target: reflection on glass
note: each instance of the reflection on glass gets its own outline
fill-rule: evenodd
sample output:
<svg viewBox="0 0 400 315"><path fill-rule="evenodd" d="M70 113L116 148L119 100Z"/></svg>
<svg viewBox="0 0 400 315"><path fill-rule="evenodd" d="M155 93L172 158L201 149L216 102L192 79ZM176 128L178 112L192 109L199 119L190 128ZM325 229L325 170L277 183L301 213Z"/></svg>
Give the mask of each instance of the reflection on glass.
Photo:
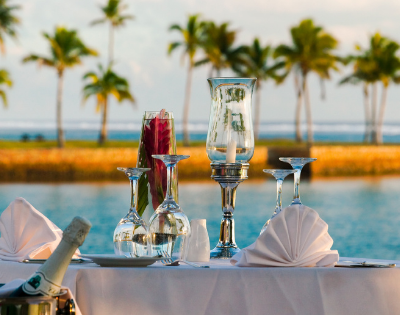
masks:
<svg viewBox="0 0 400 315"><path fill-rule="evenodd" d="M126 174L130 181L131 195L130 201L131 205L128 214L120 220L114 232L114 251L116 255L121 255L129 257L135 257L148 256L149 244L148 245L149 239L148 230L146 224L138 214L136 210L137 199L136 194L136 188L137 182L143 173L150 170L149 168L120 168L118 170L122 171Z"/></svg>
<svg viewBox="0 0 400 315"><path fill-rule="evenodd" d="M164 201L160 205L150 219L149 226L149 231L152 241L152 256L162 255L164 251L175 260L186 258L187 249L190 233L190 227L188 218L174 199L173 193L174 194L172 182L172 178L176 178L176 164L181 160L189 158L189 156L183 155L153 155L153 158L158 159L164 162L167 168L167 189Z"/></svg>
<svg viewBox="0 0 400 315"><path fill-rule="evenodd" d="M254 137L251 113L251 104L253 87L257 79L249 78L208 78L212 102L207 139L207 153L210 160L214 162L226 163L247 162L252 158L254 151Z"/></svg>

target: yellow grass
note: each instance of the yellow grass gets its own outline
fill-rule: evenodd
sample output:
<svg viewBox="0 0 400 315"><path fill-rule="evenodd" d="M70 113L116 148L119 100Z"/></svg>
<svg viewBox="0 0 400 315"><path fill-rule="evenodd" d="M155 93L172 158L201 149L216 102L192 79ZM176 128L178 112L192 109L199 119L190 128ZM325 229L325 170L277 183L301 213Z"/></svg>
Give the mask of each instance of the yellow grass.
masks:
<svg viewBox="0 0 400 315"><path fill-rule="evenodd" d="M310 149L310 156L319 159L311 165L311 171L313 176L346 176L369 175L396 174L400 174L400 146L315 146Z"/></svg>
<svg viewBox="0 0 400 315"><path fill-rule="evenodd" d="M137 148L71 148L59 149L33 148L31 149L0 149L0 181L71 181L104 180L126 180L125 175L117 171L116 167L136 167ZM315 146L303 152L319 159L311 165L312 176L347 176L393 174L400 174L400 146ZM179 163L179 178L183 180L209 179L211 173L209 160L204 146L186 148L178 147L178 154L186 154L192 157ZM286 148L270 148L270 161L268 161L268 150L266 146L256 146L254 155L250 163L249 178L266 178L261 169L273 167L282 167L283 165L268 165L276 162L278 157L290 155L297 152L303 154L299 149L292 149L293 152L288 152Z"/></svg>

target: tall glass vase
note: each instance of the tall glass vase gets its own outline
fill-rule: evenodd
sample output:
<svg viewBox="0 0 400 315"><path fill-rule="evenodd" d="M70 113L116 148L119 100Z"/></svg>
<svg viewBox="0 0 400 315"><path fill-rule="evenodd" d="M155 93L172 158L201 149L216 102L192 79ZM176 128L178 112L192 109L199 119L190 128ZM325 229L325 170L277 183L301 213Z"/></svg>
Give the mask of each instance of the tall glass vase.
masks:
<svg viewBox="0 0 400 315"><path fill-rule="evenodd" d="M176 154L176 142L173 113L162 110L160 112L152 111L146 111L143 118L138 153L137 168L150 168L151 170L147 172L139 179L137 189L138 199L137 212L141 217L145 212L149 218L163 201L167 190L167 169L163 161L153 158L152 155L171 155ZM177 179L175 175L171 180L171 185L173 186L174 198L178 203Z"/></svg>

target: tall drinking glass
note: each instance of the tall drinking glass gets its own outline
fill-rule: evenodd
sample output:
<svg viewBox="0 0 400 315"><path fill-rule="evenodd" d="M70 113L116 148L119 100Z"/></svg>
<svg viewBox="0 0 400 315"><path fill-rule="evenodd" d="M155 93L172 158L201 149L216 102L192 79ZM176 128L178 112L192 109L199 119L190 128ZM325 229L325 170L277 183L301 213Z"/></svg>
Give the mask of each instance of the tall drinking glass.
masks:
<svg viewBox="0 0 400 315"><path fill-rule="evenodd" d="M299 190L300 183L300 179L301 171L305 164L312 162L318 159L314 158L296 157L280 157L279 160L283 162L289 163L296 172L294 174L294 196L291 205L300 204L302 204L300 198L300 188Z"/></svg>
<svg viewBox="0 0 400 315"><path fill-rule="evenodd" d="M146 224L139 215L136 210L137 200L136 187L138 179L142 176L143 173L149 171L149 168L125 168L119 167L118 170L124 172L130 180L130 208L128 214L120 220L114 232L114 251L116 255L121 255L131 257L139 257L148 255L149 245L149 238L147 226Z"/></svg>
<svg viewBox="0 0 400 315"><path fill-rule="evenodd" d="M277 195L276 206L273 214L271 218L266 222L261 230L260 234L262 234L266 229L270 222L282 209L282 188L283 182L286 177L287 176L296 172L295 170L279 169L264 169L263 172L268 173L274 176L276 180L277 184Z"/></svg>
<svg viewBox="0 0 400 315"><path fill-rule="evenodd" d="M167 168L167 189L164 201L160 204L151 217L149 223L149 230L152 241L152 256L164 255L166 254L176 260L186 259L187 247L190 235L190 226L188 218L174 199L174 188L172 180L175 176L176 169L175 168L177 163L181 160L189 158L187 155L153 155L153 158L158 159L164 162Z"/></svg>
<svg viewBox="0 0 400 315"><path fill-rule="evenodd" d="M157 159L153 159L152 155L156 154L165 155L176 154L176 143L173 114L164 110L159 111L146 111L143 118L138 154L137 165L138 168L150 168L151 170L147 172L139 179L138 186L138 193L141 197L137 206L138 215L142 216L146 212L152 214L163 201L167 188L167 170L163 162ZM171 180L173 187L174 198L178 203L178 197L177 180L174 176Z"/></svg>

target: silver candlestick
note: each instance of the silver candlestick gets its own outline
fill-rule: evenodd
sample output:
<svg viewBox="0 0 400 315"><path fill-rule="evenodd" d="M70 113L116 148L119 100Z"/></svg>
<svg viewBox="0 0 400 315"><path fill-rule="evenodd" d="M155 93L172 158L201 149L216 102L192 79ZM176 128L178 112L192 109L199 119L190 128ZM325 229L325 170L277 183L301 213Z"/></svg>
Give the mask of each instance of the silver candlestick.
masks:
<svg viewBox="0 0 400 315"><path fill-rule="evenodd" d="M223 217L221 221L219 241L214 249L210 253L210 259L229 259L234 255L240 251L235 241L235 228L233 214L235 208L236 192L237 186L242 182L248 178L247 171L249 167L249 163L211 163L211 167L212 171L211 178L218 182L221 187L222 205Z"/></svg>

